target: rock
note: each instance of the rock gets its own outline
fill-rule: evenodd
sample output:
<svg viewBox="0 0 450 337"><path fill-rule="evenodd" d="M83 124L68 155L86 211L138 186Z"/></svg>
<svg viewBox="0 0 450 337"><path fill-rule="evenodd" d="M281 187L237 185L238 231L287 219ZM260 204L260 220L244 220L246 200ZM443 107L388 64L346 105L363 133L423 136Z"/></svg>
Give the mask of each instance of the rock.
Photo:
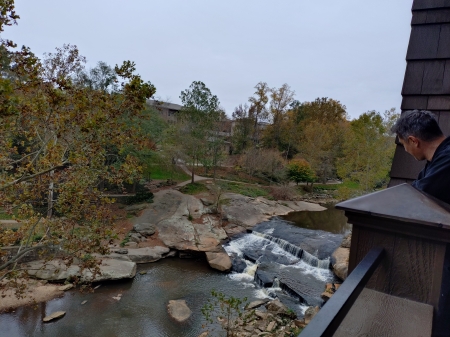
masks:
<svg viewBox="0 0 450 337"><path fill-rule="evenodd" d="M176 257L177 255L177 250L170 250L169 253L168 252L165 256L165 258L170 257Z"/></svg>
<svg viewBox="0 0 450 337"><path fill-rule="evenodd" d="M191 316L192 312L190 309L187 305L185 300L170 300L168 306L168 314L178 322L183 322L185 321Z"/></svg>
<svg viewBox="0 0 450 337"><path fill-rule="evenodd" d="M344 280L347 279L349 254L350 250L351 249L347 248L338 247L333 253L332 255L333 267L334 272L339 279Z"/></svg>
<svg viewBox="0 0 450 337"><path fill-rule="evenodd" d="M154 234L156 230L156 228L154 224L148 223L138 223L133 226L133 230L140 234L144 236L150 236Z"/></svg>
<svg viewBox="0 0 450 337"><path fill-rule="evenodd" d="M57 289L61 291L66 291L71 289L75 286L73 284L69 283L69 284L62 286L61 286Z"/></svg>
<svg viewBox="0 0 450 337"><path fill-rule="evenodd" d="M220 271L228 271L231 269L232 265L231 259L225 251L221 251L223 252L206 252L206 257L208 262L211 267Z"/></svg>
<svg viewBox="0 0 450 337"><path fill-rule="evenodd" d="M205 198L200 198L201 201L204 206L210 206L214 204L213 202Z"/></svg>
<svg viewBox="0 0 450 337"><path fill-rule="evenodd" d="M145 204L138 204L134 205L131 205L124 208L125 210L130 212L135 211L139 211L144 209L149 205Z"/></svg>
<svg viewBox="0 0 450 337"><path fill-rule="evenodd" d="M121 254L128 254L128 249L124 248L119 249L113 250L114 253Z"/></svg>
<svg viewBox="0 0 450 337"><path fill-rule="evenodd" d="M99 266L100 270L100 274L94 276L91 271L85 269L81 274L80 267L76 264L72 264L71 266L67 267L63 261L58 259L47 262L40 260L31 262L26 264L27 273L32 277L52 281L63 281L75 277L80 277L82 282L96 282L106 280L114 280L134 277L136 273L136 263L114 259L103 258Z"/></svg>
<svg viewBox="0 0 450 337"><path fill-rule="evenodd" d="M131 261L127 255L125 254L121 254L113 252L107 255L96 254L92 254L92 256L94 256L99 259L105 258L114 259L125 261Z"/></svg>
<svg viewBox="0 0 450 337"><path fill-rule="evenodd" d="M133 234L129 234L129 237L130 241L137 243L138 243L142 242L144 238L141 234L137 233L131 233Z"/></svg>
<svg viewBox="0 0 450 337"><path fill-rule="evenodd" d="M273 329L274 331L275 325L276 327L276 322L274 321L273 321L269 323L266 329L266 331L271 332Z"/></svg>
<svg viewBox="0 0 450 337"><path fill-rule="evenodd" d="M329 300L332 296L333 294L330 292L326 291L321 294L321 298L325 301Z"/></svg>
<svg viewBox="0 0 450 337"><path fill-rule="evenodd" d="M128 258L132 261L138 263L145 263L154 262L160 260L163 256L165 254L169 253L170 249L166 247L158 246L153 247L149 247L132 249L132 248L128 249Z"/></svg>
<svg viewBox="0 0 450 337"><path fill-rule="evenodd" d="M279 315L290 315L290 310L282 303L277 299L267 303L266 306L265 306L268 311L271 312L275 313Z"/></svg>
<svg viewBox="0 0 450 337"><path fill-rule="evenodd" d="M232 261L232 271L236 272L237 273L242 273L247 267L245 260L239 257L235 257Z"/></svg>
<svg viewBox="0 0 450 337"><path fill-rule="evenodd" d="M134 242L126 242L124 246L132 248L138 247L138 243Z"/></svg>
<svg viewBox="0 0 450 337"><path fill-rule="evenodd" d="M261 286L266 288L268 287L272 287L274 279L277 275L278 274L278 270L273 270L271 264L264 263L260 263L262 264L258 265L258 269L256 270L254 278L257 283Z"/></svg>
<svg viewBox="0 0 450 337"><path fill-rule="evenodd" d="M294 325L298 327L302 327L301 328L305 327L305 323L304 319L298 320L300 319L297 319L293 321Z"/></svg>
<svg viewBox="0 0 450 337"><path fill-rule="evenodd" d="M58 318L62 317L67 313L64 311L57 311L43 318L43 322L48 322Z"/></svg>
<svg viewBox="0 0 450 337"><path fill-rule="evenodd" d="M168 216L157 223L158 237L168 247L179 250L202 251L212 251L219 246L222 240L228 237L219 222L215 217L204 215L204 208L200 200L190 195L184 195L177 191L172 190L162 195L173 199L169 202L172 204L177 203L172 206L174 210L172 215ZM202 223L198 223L198 220L203 214ZM161 197L159 194L154 203ZM188 219L191 217L194 221Z"/></svg>
<svg viewBox="0 0 450 337"><path fill-rule="evenodd" d="M309 324L309 323L312 319L318 312L319 311L319 307L317 306L315 307L310 307L307 309L306 309L304 317L305 324Z"/></svg>
<svg viewBox="0 0 450 337"><path fill-rule="evenodd" d="M350 233L346 235L343 240L341 244L341 247L344 248L350 248L351 244L351 240L352 234Z"/></svg>
<svg viewBox="0 0 450 337"><path fill-rule="evenodd" d="M328 283L327 282L325 291L333 293L334 291L334 285L332 283Z"/></svg>
<svg viewBox="0 0 450 337"><path fill-rule="evenodd" d="M262 197L254 198L247 197L239 194L229 193L225 193L222 198L227 200L226 204L222 206L222 211L226 216L227 220L232 223L248 229L253 227L257 224L266 220L275 215L284 215L294 211L302 211L306 210L315 211L321 211L327 209L317 204L316 204L299 201L294 202L284 201L277 202L268 200Z"/></svg>
<svg viewBox="0 0 450 337"><path fill-rule="evenodd" d="M269 302L269 299L266 299L262 300L257 300L249 303L246 307L247 310L251 310L252 309L257 308Z"/></svg>

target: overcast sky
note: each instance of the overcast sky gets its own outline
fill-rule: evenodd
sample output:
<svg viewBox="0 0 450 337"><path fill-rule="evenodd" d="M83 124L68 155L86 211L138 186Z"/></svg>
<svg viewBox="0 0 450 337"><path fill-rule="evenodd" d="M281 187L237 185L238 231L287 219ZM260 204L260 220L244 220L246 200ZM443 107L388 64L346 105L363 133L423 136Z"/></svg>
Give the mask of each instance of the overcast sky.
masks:
<svg viewBox="0 0 450 337"><path fill-rule="evenodd" d="M295 99L309 102L317 97L331 97L346 105L348 114L353 118L369 110L383 111L394 107L400 110L401 90L406 64L405 59L410 30L412 0L378 0L374 1L352 0L282 0L278 1L256 0L130 0L126 1L112 0L16 0L16 9L21 18L16 26L8 27L3 35L21 45L27 45L39 56L67 43L78 45L82 55L87 56L89 67L101 60L113 65L128 59L136 62L138 72L144 79L152 82L157 88L157 97L180 104L179 94L194 81L203 81L219 99L229 116L237 105L247 102L259 80L267 82L270 87L279 87L286 82L296 93Z"/></svg>

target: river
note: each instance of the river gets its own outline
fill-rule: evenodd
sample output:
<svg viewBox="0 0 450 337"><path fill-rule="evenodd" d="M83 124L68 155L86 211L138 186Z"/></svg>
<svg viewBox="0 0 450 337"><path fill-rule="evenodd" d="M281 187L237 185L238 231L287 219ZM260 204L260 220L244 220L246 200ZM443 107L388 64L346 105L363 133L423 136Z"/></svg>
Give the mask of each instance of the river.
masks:
<svg viewBox="0 0 450 337"><path fill-rule="evenodd" d="M300 316L308 305L321 305L320 294L323 290L326 282L334 281L334 275L328 268L328 257L339 244L343 236L350 228L342 212L331 209L321 212L299 212L291 214L284 219L277 217L256 226L253 233L244 234L232 240L225 248L235 259L235 267L239 272L224 274L210 268L204 259L190 259L168 258L152 264L139 265L137 275L133 280L103 283L92 293L82 293L77 290L68 291L64 297L39 304L35 307L23 307L11 312L0 315L0 336L11 337L37 336L54 337L68 336L81 337L123 337L127 336L176 337L197 337L202 331L203 318L200 311L213 289L235 297L247 297L248 301L277 296ZM176 323L167 315L167 302L174 299L184 299L193 312L192 316L182 324ZM67 311L66 316L54 322L42 323L42 318L57 310ZM120 301L114 298L120 294Z"/></svg>

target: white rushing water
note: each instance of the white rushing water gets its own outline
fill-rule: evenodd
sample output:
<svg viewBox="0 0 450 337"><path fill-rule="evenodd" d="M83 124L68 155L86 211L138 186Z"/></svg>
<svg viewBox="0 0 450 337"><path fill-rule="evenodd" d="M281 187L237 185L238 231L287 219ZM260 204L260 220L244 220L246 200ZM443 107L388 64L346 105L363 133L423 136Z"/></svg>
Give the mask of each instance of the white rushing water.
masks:
<svg viewBox="0 0 450 337"><path fill-rule="evenodd" d="M245 252L251 252L269 250L272 255L283 257L283 261L287 261L287 264L278 264L281 271L285 268L292 268L297 269L299 275L309 275L321 283L328 282L333 278L333 274L329 267L330 263L329 259L320 260L315 256L292 244L284 240L270 236L267 232L274 232L265 230L265 233L254 232L249 234L246 234L236 240L232 240L229 244L224 247L227 253L231 256L237 256L243 259L247 266L242 273L234 272L228 275L233 280L240 282L243 287L255 287L254 296L258 298L273 298L274 294L282 291L279 280L275 277L272 287L268 288L258 287L255 286L255 274L262 256L257 259L254 263L245 258ZM303 312L309 306L299 303L300 311Z"/></svg>

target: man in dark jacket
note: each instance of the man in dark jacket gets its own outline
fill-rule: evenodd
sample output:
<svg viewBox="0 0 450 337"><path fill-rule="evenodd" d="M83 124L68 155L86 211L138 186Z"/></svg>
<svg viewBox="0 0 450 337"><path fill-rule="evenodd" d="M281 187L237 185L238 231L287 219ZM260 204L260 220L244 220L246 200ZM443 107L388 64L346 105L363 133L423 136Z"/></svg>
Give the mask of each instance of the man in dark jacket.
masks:
<svg viewBox="0 0 450 337"><path fill-rule="evenodd" d="M450 137L445 138L437 122L435 117L431 112L422 110L405 111L390 130L397 134L400 142L408 153L412 155L417 160L427 160L426 166L420 173L417 179L411 184L416 188L438 199L450 204Z"/></svg>

